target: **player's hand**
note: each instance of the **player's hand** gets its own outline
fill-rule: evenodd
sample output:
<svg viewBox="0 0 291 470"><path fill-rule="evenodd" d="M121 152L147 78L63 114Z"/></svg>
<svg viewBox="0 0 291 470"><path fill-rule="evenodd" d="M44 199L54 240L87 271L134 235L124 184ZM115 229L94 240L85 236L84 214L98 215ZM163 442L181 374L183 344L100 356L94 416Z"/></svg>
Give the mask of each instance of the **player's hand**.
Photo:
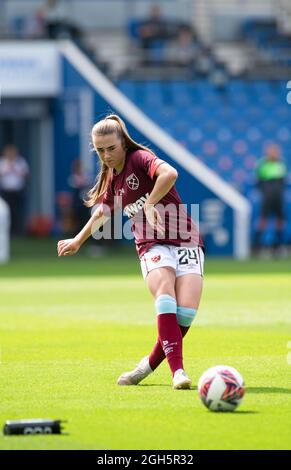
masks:
<svg viewBox="0 0 291 470"><path fill-rule="evenodd" d="M72 239L60 240L57 246L58 256L67 256L74 255L78 251L80 247L80 243L74 238Z"/></svg>
<svg viewBox="0 0 291 470"><path fill-rule="evenodd" d="M150 226L156 230L159 235L164 235L165 231L165 227L164 227L162 219L158 211L153 204L149 204L144 206L144 210L147 221L150 225Z"/></svg>

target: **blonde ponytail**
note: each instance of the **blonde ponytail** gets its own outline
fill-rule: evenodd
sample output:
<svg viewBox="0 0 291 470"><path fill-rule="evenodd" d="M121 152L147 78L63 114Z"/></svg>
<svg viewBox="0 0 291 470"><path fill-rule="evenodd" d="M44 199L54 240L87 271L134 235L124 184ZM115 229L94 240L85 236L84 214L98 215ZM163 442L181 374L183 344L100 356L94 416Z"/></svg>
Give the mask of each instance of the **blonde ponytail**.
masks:
<svg viewBox="0 0 291 470"><path fill-rule="evenodd" d="M112 174L112 170L109 168L103 163L102 162L100 171L96 179L96 184L88 191L87 195L88 199L84 201L85 206L90 207L94 206L98 201L99 198L106 192L111 174Z"/></svg>

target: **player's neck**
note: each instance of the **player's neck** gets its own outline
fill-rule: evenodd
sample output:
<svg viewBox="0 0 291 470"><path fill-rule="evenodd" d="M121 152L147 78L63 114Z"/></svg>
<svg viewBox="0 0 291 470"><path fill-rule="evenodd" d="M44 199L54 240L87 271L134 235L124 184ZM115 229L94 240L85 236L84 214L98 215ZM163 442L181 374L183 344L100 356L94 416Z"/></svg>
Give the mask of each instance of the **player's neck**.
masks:
<svg viewBox="0 0 291 470"><path fill-rule="evenodd" d="M114 168L116 174L120 174L123 170L125 165L125 157L124 160L118 165Z"/></svg>

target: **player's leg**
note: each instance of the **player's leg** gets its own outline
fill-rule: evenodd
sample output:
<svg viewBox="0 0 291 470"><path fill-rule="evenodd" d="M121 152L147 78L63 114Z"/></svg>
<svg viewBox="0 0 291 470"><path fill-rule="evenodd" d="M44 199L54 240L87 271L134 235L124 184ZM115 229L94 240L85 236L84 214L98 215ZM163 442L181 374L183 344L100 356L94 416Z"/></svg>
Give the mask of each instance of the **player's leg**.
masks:
<svg viewBox="0 0 291 470"><path fill-rule="evenodd" d="M173 387L176 389L186 389L191 387L191 381L185 372L183 366L182 343L182 337L181 330L177 321L177 307L175 295L176 273L173 269L167 268L162 268L151 271L147 277L147 284L155 300L157 316L158 337L159 345L157 342L149 358L149 363L153 370L152 360L159 347L159 354L162 351L167 360L173 376Z"/></svg>
<svg viewBox="0 0 291 470"><path fill-rule="evenodd" d="M183 275L176 278L175 289L175 295L177 303L177 321L183 338L187 333L196 315L201 298L203 283L203 279L201 275L197 274L190 274L188 275ZM152 370L155 370L162 362L165 358L165 355L158 337L156 343L149 357L149 362Z"/></svg>
<svg viewBox="0 0 291 470"><path fill-rule="evenodd" d="M164 351L160 342L159 337L157 337L157 339L152 351L149 356L149 361L152 371L153 371L162 363L166 356L165 355ZM186 335L189 328L179 325L180 330L182 335L182 338Z"/></svg>
<svg viewBox="0 0 291 470"><path fill-rule="evenodd" d="M196 315L199 305L201 297L203 284L203 278L198 274L186 274L176 278L176 288L177 310L177 320L178 324L183 336L184 337L188 331ZM173 381L174 388L178 388L181 381L179 374L175 374Z"/></svg>
<svg viewBox="0 0 291 470"><path fill-rule="evenodd" d="M175 272L172 268L166 267L156 268L147 274L146 281L150 291L155 299L155 304L157 313L158 343L159 344L157 353L162 356L162 361L166 355L173 375L177 369L183 369L182 358L182 336L176 319L177 308L175 296L175 285L176 277ZM118 380L118 385L135 385L148 375L155 369L151 367L150 358L152 354L143 358L134 370L121 375Z"/></svg>
<svg viewBox="0 0 291 470"><path fill-rule="evenodd" d="M136 368L132 371L123 374L118 380L119 385L133 385L138 383L150 373L157 368L160 363L165 359L166 355L173 374L178 370L183 373L181 336L186 334L194 317L193 310L198 308L202 287L201 277L203 272L203 266L204 256L201 249L190 250L183 248L182 254L173 247L162 246L156 246L147 253L141 264L144 277L153 296L158 300L157 304L157 310L171 309L174 312L167 312L161 313L157 311L158 315L157 321L159 335L156 343L150 355L142 359ZM180 348L180 355L172 354L171 348L167 349L167 340L168 328L170 328L170 335L178 336L176 353ZM175 301L176 293L176 289L179 296L179 322L181 323L178 327L182 335L178 334L177 321L172 314L176 311L176 305L167 305L167 301ZM190 378L181 376L177 378L177 388L190 387ZM189 280L184 275L188 273L198 273L197 280L194 284L193 289L193 279ZM176 266L178 276L185 279L177 282L175 268ZM185 291L187 289L188 282L190 286L188 295ZM179 387L180 381L184 383ZM165 300L166 304L162 305ZM179 260L181 257L181 264Z"/></svg>
<svg viewBox="0 0 291 470"><path fill-rule="evenodd" d="M202 293L203 285L203 277L198 274L187 274L177 277L175 289L176 293L177 305L177 320L182 332L184 337L187 332L196 316L197 312L200 302Z"/></svg>
<svg viewBox="0 0 291 470"><path fill-rule="evenodd" d="M171 256L170 249L166 246L156 245L143 256L141 262L142 273L152 294L157 301L156 308L163 309L170 309L171 317L175 317L176 327L177 327L176 313L175 286L175 261ZM135 385L148 375L155 369L151 367L149 360L149 356L145 356L140 362L134 370L124 373L118 379L118 385ZM164 351L158 334L158 341L154 348L154 357L158 355L160 363L165 357ZM164 312L164 319L157 319L158 327L161 331L162 336L164 336L164 323L168 322ZM173 360L171 355L171 363L175 363L175 357ZM170 318L169 323L173 322L173 318Z"/></svg>
<svg viewBox="0 0 291 470"><path fill-rule="evenodd" d="M177 321L177 307L175 295L176 272L171 268L164 267L153 270L149 273L146 279L147 285L151 293L155 300L155 304L157 317L158 339L164 354L167 358L173 375L178 368L183 368L182 361L182 351L181 347L182 343L182 336ZM150 356L150 365L151 361L152 353Z"/></svg>
<svg viewBox="0 0 291 470"><path fill-rule="evenodd" d="M201 297L203 285L203 279L202 274L183 274L175 279L175 295L177 303L177 314L176 316L179 329L180 329L182 338L186 335L196 315L199 305ZM159 330L159 338L149 358L149 364L153 370L161 363L166 356L166 352L162 345L161 335ZM173 376L173 387L178 389L191 387L191 381L184 371L183 361L180 368L175 370ZM167 358L172 371L173 372L169 359ZM182 356L182 344L181 346L181 358Z"/></svg>
<svg viewBox="0 0 291 470"><path fill-rule="evenodd" d="M203 287L203 278L201 274L185 274L176 278L175 287L175 295L177 303L177 321L183 338L186 335L196 315L199 305ZM156 369L166 357L161 344L158 337L158 339L149 357L149 363L152 370Z"/></svg>
<svg viewBox="0 0 291 470"><path fill-rule="evenodd" d="M196 315L198 307L200 302L203 284L204 258L204 252L200 247L192 248L183 247L179 248L172 248L176 257L177 261L175 291L177 303L177 321L184 337L188 331ZM179 377L174 377L173 384L174 388L176 388L176 379L179 384Z"/></svg>

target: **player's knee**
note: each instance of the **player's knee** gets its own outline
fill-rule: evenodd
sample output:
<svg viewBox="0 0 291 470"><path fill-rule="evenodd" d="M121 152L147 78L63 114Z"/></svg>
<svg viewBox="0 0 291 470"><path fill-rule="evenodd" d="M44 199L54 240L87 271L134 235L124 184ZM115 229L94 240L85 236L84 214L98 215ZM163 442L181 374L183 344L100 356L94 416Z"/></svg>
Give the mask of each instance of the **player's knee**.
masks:
<svg viewBox="0 0 291 470"><path fill-rule="evenodd" d="M151 286L153 288L151 289L154 294L155 298L157 299L162 295L167 295L172 297L176 302L175 297L175 291L174 282L169 282L169 280L167 279L159 279L155 284Z"/></svg>
<svg viewBox="0 0 291 470"><path fill-rule="evenodd" d="M197 309L188 308L179 306L177 308L177 320L178 324L182 326L187 327L191 326L192 323L197 313Z"/></svg>
<svg viewBox="0 0 291 470"><path fill-rule="evenodd" d="M176 299L173 297L167 294L162 294L157 297L155 303L157 315L168 313L172 313L176 314L177 312L177 306Z"/></svg>

